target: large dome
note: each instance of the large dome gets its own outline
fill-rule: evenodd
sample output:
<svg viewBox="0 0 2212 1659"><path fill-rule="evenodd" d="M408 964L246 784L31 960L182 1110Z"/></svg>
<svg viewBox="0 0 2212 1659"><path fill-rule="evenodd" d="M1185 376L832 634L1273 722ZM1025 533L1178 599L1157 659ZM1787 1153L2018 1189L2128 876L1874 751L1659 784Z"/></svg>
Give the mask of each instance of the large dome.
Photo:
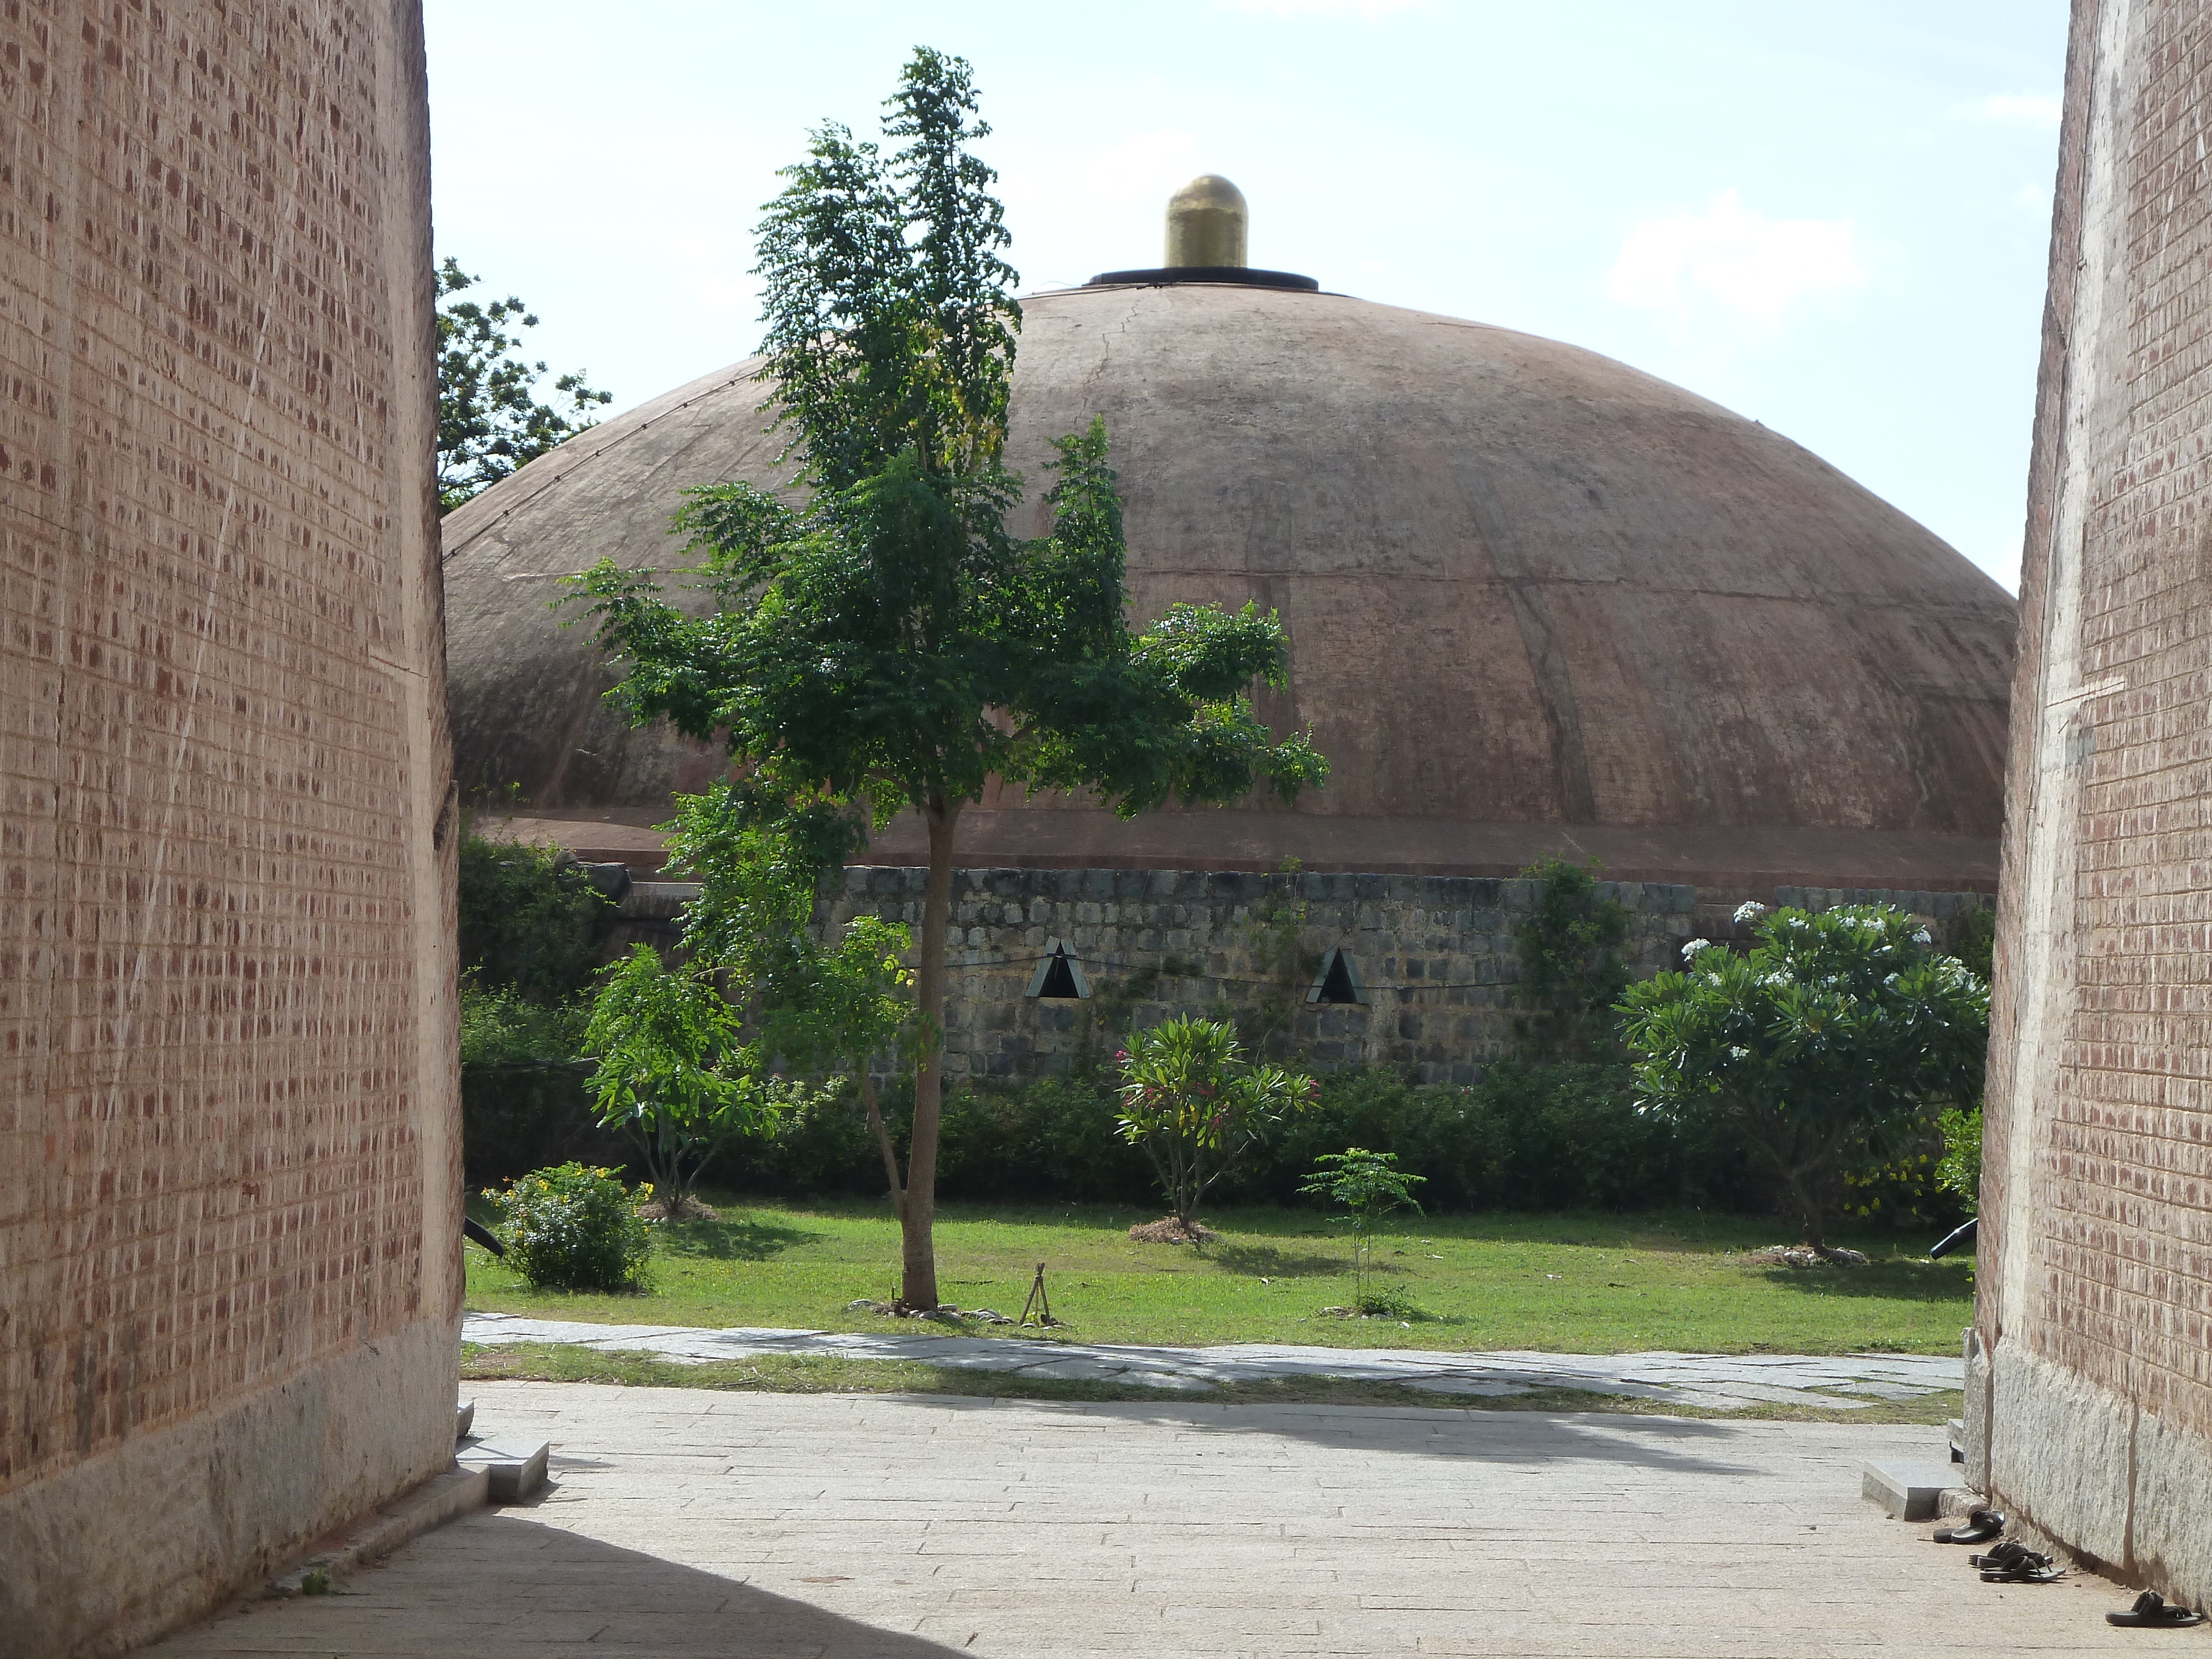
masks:
<svg viewBox="0 0 2212 1659"><path fill-rule="evenodd" d="M1508 331L1326 294L1223 283L1093 286L1024 301L1009 453L1041 497L1049 438L1105 416L1126 502L1132 614L1147 620L1176 600L1258 601L1281 612L1291 642L1292 685L1261 705L1278 728L1309 725L1334 769L1329 784L1297 805L1162 812L1127 825L1082 802L1000 799L963 817L965 865L1266 869L1291 856L1317 870L1509 874L1546 850L1598 856L1616 877L1750 886L1988 887L1994 881L2015 604L1948 545L1795 443L1695 396L1590 352ZM782 477L751 361L697 381L580 436L454 512L445 522L452 719L464 786L520 793L579 849L624 852L721 757L661 731L632 732L599 700L611 678L586 629L558 626L555 579L602 557L668 568L679 549L665 527L684 486L738 477L771 485ZM875 862L921 862L919 826L900 823L867 855Z"/></svg>

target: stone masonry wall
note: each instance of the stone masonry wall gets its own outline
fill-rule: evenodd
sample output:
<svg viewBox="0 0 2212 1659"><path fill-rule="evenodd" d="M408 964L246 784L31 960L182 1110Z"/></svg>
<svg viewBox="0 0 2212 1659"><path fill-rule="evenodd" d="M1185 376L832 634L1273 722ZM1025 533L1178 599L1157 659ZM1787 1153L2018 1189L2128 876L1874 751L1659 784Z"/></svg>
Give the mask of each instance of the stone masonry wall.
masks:
<svg viewBox="0 0 2212 1659"><path fill-rule="evenodd" d="M314 1536L446 1465L452 1454L459 1280L452 846L436 548L427 120L419 14L412 1L0 0L0 1650L47 1656L113 1650L198 1613Z"/></svg>
<svg viewBox="0 0 2212 1659"><path fill-rule="evenodd" d="M1358 1064L1411 1069L1423 1082L1468 1083L1510 1044L1516 932L1540 896L1537 881L1369 875L1000 869L956 872L947 1023L947 1069L952 1076L1013 1079L1058 1070L1126 1030L1184 1012L1234 1013L1273 1034L1273 1048L1294 1042L1308 1063L1328 1068ZM1701 908L1688 885L1599 883L1631 912L1626 957L1638 976L1675 965L1688 938L1727 936L1729 910ZM919 928L926 871L854 866L824 915L838 922L867 913ZM1986 900L1976 895L1789 889L1768 896L1776 903L1900 902L1921 914L1948 918ZM1085 1000L1031 999L1028 989L1051 940L1064 943L1088 980ZM1364 1005L1310 1006L1306 997L1327 951L1349 952L1364 994ZM635 907L673 912L667 901L647 898L645 884Z"/></svg>
<svg viewBox="0 0 2212 1659"><path fill-rule="evenodd" d="M1976 1322L1968 1340L1969 1467L2021 1526L2188 1606L2212 1602L2212 478L2206 414L2212 406L2212 15L2197 0L2075 0L2033 465L1996 958Z"/></svg>

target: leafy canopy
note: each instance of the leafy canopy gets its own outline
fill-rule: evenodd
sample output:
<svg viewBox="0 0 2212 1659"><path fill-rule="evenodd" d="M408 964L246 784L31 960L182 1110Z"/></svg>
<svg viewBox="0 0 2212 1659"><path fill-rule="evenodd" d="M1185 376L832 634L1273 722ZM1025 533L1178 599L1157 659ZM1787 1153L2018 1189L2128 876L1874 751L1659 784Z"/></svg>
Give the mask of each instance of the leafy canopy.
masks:
<svg viewBox="0 0 2212 1659"><path fill-rule="evenodd" d="M1048 535L1022 541L1003 524L1023 485L1001 463L1018 310L991 171L965 149L985 132L966 64L922 49L908 66L884 131L902 146L888 155L834 124L819 129L761 228L770 408L791 433L804 499L795 503L742 482L695 488L676 520L716 609L696 619L663 599L650 572L600 564L580 580L605 645L629 671L613 695L641 724L664 716L689 736L726 740L745 781L724 803L748 817L805 807L814 854L828 860L858 842L860 827L829 834L842 809L866 796L879 826L902 806L952 808L979 798L991 778L1048 789L1096 789L1128 816L1168 802L1232 799L1263 784L1286 799L1324 779L1327 765L1302 735L1276 744L1245 696L1251 684L1286 684L1284 635L1273 615L1179 605L1141 637L1126 626L1122 519L1103 422L1056 441Z"/></svg>
<svg viewBox="0 0 2212 1659"><path fill-rule="evenodd" d="M1845 1160L1883 1157L1924 1128L1933 1110L1979 1100L1990 1012L1987 985L1957 961L1934 951L1930 934L1904 911L1885 905L1843 906L1815 914L1788 908L1766 915L1755 904L1739 912L1740 920L1756 920L1757 946L1741 957L1698 939L1685 947L1686 968L1632 986L1621 1006L1643 1107L1680 1121L1721 1116L1737 1123L1770 1160L1800 1212L1808 1243L1825 1249L1824 1226Z"/></svg>
<svg viewBox="0 0 2212 1659"><path fill-rule="evenodd" d="M553 402L538 401L537 382L548 372L545 362L531 362L520 356L521 337L507 331L535 327L539 320L515 295L483 303L459 298L480 282L448 256L436 270L439 394L438 469L441 513L448 512L595 422L592 410L612 401L612 393L589 387L585 370L565 374L555 380Z"/></svg>

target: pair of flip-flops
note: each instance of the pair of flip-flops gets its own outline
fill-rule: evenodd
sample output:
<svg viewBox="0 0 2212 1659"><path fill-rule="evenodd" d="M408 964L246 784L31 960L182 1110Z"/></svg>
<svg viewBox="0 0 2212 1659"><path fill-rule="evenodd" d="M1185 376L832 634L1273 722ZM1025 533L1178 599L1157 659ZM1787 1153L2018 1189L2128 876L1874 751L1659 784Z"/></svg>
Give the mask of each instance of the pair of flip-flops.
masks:
<svg viewBox="0 0 2212 1659"><path fill-rule="evenodd" d="M2003 1512L1986 1508L1977 1508L1971 1511L1962 1526L1938 1529L1933 1534L1933 1541L1940 1544L1965 1545L1988 1542L2000 1538L2007 1523Z"/></svg>
<svg viewBox="0 0 2212 1659"><path fill-rule="evenodd" d="M1981 1578L1986 1583L2042 1583L2055 1582L2063 1575L2048 1555L2030 1549L2015 1540L2002 1541L1989 1552L1968 1557L1970 1565L1981 1569Z"/></svg>
<svg viewBox="0 0 2212 1659"><path fill-rule="evenodd" d="M2166 1603L2157 1592L2147 1590L2140 1594L2130 1611L2106 1613L2106 1621L2113 1626L2166 1628L2185 1628L2206 1622L2204 1613Z"/></svg>

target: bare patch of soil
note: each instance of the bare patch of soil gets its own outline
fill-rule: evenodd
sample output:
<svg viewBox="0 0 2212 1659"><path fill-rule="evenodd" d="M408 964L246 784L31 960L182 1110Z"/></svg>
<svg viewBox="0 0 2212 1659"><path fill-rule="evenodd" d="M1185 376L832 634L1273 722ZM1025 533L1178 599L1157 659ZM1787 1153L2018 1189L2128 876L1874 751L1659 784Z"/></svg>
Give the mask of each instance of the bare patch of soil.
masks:
<svg viewBox="0 0 2212 1659"><path fill-rule="evenodd" d="M1203 1244L1217 1239L1220 1235L1201 1223L1194 1223L1188 1226L1177 1218L1170 1216L1156 1221L1132 1225L1128 1231L1128 1237L1134 1242L1176 1244Z"/></svg>
<svg viewBox="0 0 2212 1659"><path fill-rule="evenodd" d="M721 1219L720 1211L695 1199L684 1203L679 1210L672 1214L665 1200L657 1197L637 1207L637 1213L644 1218L652 1221L688 1222L692 1221L718 1221Z"/></svg>
<svg viewBox="0 0 2212 1659"><path fill-rule="evenodd" d="M1869 1258L1859 1251L1833 1247L1825 1255L1807 1245L1774 1245L1747 1253L1739 1259L1748 1265L1807 1268L1826 1266L1840 1267L1863 1267L1869 1265Z"/></svg>

